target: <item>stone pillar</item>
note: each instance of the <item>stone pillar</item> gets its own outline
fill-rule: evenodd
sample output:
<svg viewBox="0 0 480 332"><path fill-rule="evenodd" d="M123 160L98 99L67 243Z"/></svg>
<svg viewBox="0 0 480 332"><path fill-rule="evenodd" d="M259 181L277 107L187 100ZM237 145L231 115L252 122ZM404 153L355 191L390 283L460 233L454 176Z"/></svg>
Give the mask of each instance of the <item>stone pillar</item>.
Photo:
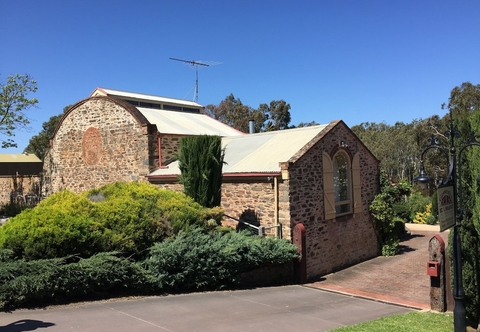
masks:
<svg viewBox="0 0 480 332"><path fill-rule="evenodd" d="M436 235L429 240L429 259L427 263L427 273L430 277L430 300L431 310L442 312L447 311L447 278L445 248L445 243L440 235Z"/></svg>
<svg viewBox="0 0 480 332"><path fill-rule="evenodd" d="M307 278L306 269L306 231L304 225L299 223L294 226L293 233L293 243L297 248L300 255L300 258L295 262L294 267L294 274L295 282L301 283L305 283Z"/></svg>

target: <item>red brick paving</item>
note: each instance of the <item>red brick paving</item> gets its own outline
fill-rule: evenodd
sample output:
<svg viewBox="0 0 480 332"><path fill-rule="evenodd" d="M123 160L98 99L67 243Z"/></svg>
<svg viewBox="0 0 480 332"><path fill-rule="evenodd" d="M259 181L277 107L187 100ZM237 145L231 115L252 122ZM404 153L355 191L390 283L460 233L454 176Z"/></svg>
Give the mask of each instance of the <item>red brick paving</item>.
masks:
<svg viewBox="0 0 480 332"><path fill-rule="evenodd" d="M439 233L448 245L448 232L441 233L436 231L412 230L411 235L403 239L400 244L401 248L401 253L393 257L386 257L380 256L335 273L330 274L325 276L318 281L307 285L308 286L357 296L419 309L430 309L430 277L426 274L428 257L428 246L430 239Z"/></svg>

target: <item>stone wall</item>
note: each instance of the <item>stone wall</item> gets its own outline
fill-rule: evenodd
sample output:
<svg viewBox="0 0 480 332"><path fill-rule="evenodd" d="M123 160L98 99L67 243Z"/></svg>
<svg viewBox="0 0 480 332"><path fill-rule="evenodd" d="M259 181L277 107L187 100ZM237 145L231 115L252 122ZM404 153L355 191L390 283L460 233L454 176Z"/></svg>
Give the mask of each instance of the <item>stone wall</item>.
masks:
<svg viewBox="0 0 480 332"><path fill-rule="evenodd" d="M298 153L299 158L289 165L290 205L292 226L296 223L301 223L306 227L307 270L307 276L310 280L376 256L378 252L377 240L373 226L369 218L368 207L378 191L378 177L379 167L378 162L343 122L339 122L312 146L307 146L305 150ZM339 217L329 220L324 220L323 177L322 152L330 153L338 148L341 142L345 143L351 155L360 154L361 178L362 194L362 212Z"/></svg>
<svg viewBox="0 0 480 332"><path fill-rule="evenodd" d="M243 183L234 183L222 182L222 206L225 210L225 214L252 224L256 226L263 226L267 227L276 225L275 218L275 192L274 185L265 178L265 182ZM229 226L236 227L238 223L228 218L225 218L224 224ZM275 234L275 229L268 229L268 234Z"/></svg>
<svg viewBox="0 0 480 332"><path fill-rule="evenodd" d="M179 152L180 139L184 136L179 135L165 134L161 134L161 144L160 142L161 147L162 165L166 165L171 162L177 159L176 156Z"/></svg>
<svg viewBox="0 0 480 332"><path fill-rule="evenodd" d="M9 203L13 201L18 203L35 204L40 200L41 194L41 180L40 176L2 176L0 179L0 205L4 205Z"/></svg>
<svg viewBox="0 0 480 332"><path fill-rule="evenodd" d="M225 210L225 214L237 219L240 219L257 226L261 225L267 227L276 226L275 213L275 188L273 180L266 177L262 177L250 182L230 182L226 179L222 184L222 192L221 205ZM283 238L291 238L288 195L288 187L280 180L278 183L278 220L282 225ZM175 191L183 192L183 186L177 183L173 184L164 184L158 186ZM239 223L229 218L225 217L222 225L236 228ZM270 228L266 230L268 235L277 236L277 228Z"/></svg>
<svg viewBox="0 0 480 332"><path fill-rule="evenodd" d="M161 161L160 166L165 166L177 159L176 156L179 152L180 139L184 136L182 135L170 134L166 134L158 133L155 140L150 147L150 162L151 167L150 171L158 170L159 164L159 158L158 147L160 143Z"/></svg>
<svg viewBox="0 0 480 332"><path fill-rule="evenodd" d="M154 168L148 154L157 146L156 127L150 125L137 109L126 103L107 97L93 97L84 100L73 106L63 117L51 142L51 147L44 164L45 186L45 195L64 189L80 192L109 183L120 181L130 182L136 180L145 180L145 176Z"/></svg>

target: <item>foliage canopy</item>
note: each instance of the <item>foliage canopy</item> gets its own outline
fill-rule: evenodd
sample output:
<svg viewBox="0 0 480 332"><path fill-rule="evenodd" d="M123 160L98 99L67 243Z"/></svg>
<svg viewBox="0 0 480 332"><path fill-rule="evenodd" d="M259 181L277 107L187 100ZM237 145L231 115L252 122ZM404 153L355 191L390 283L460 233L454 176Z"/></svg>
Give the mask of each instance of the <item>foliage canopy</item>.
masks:
<svg viewBox="0 0 480 332"><path fill-rule="evenodd" d="M239 98L235 98L233 94L232 93L217 105L212 104L206 105L204 112L208 115L236 129L245 133L249 133L249 121L253 119L255 132L259 132L286 129L290 128L291 117L290 112L290 105L283 100L274 100L267 104L263 103L256 109L243 104Z"/></svg>
<svg viewBox="0 0 480 332"><path fill-rule="evenodd" d="M17 145L14 140L9 137L15 136L16 129L25 129L30 122L25 113L30 108L35 106L39 101L35 98L28 98L28 94L37 92L37 82L31 78L28 74L17 74L8 76L5 83L0 83L0 133L8 137L4 140L2 140L2 148L17 147Z"/></svg>
<svg viewBox="0 0 480 332"><path fill-rule="evenodd" d="M220 206L221 200L222 168L223 168L225 151L222 147L221 137L217 136L201 135L199 136L189 136L183 137L180 141L179 165L181 172L181 176L180 180L183 185L185 194L191 197L202 206L209 207Z"/></svg>
<svg viewBox="0 0 480 332"><path fill-rule="evenodd" d="M184 194L166 190L146 183L133 182L111 184L79 194L68 191L62 191L49 196L33 209L27 209L0 227L0 247L13 250L16 256L31 259L61 257L76 254L87 257L99 252L108 251L118 251L128 254L139 255L155 242L160 241L180 230L187 230L194 225L205 226L207 221L211 219L219 221L222 216L222 209L205 209Z"/></svg>
<svg viewBox="0 0 480 332"><path fill-rule="evenodd" d="M44 160L45 155L50 146L50 139L53 135L58 124L64 113L69 109L71 105L64 107L62 114L57 115L50 117L48 121L44 122L42 125L42 130L38 134L31 137L27 146L24 150L24 152L35 154L39 159Z"/></svg>

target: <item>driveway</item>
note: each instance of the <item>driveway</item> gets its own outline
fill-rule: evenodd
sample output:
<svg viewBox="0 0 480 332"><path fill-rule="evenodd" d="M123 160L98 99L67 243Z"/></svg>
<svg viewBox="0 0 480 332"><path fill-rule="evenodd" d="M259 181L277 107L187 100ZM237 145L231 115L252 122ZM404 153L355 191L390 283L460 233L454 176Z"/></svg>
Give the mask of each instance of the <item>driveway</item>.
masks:
<svg viewBox="0 0 480 332"><path fill-rule="evenodd" d="M267 331L285 332L300 331L327 331L341 326L350 325L382 317L412 311L407 308L297 285L247 290L200 293L94 302L75 305L61 306L35 310L17 310L10 313L0 312L0 332L36 331L55 332L76 331L127 332L138 331L147 332L152 331L189 332L193 331L226 332Z"/></svg>
<svg viewBox="0 0 480 332"><path fill-rule="evenodd" d="M430 309L430 278L427 274L427 262L429 258L428 247L430 239L439 234L448 246L448 231L440 233L438 226L407 224L411 234L400 241L400 253L392 257L386 257L380 256L345 269L325 276L316 282L309 284L309 286L324 290L338 292L389 303L420 309Z"/></svg>

